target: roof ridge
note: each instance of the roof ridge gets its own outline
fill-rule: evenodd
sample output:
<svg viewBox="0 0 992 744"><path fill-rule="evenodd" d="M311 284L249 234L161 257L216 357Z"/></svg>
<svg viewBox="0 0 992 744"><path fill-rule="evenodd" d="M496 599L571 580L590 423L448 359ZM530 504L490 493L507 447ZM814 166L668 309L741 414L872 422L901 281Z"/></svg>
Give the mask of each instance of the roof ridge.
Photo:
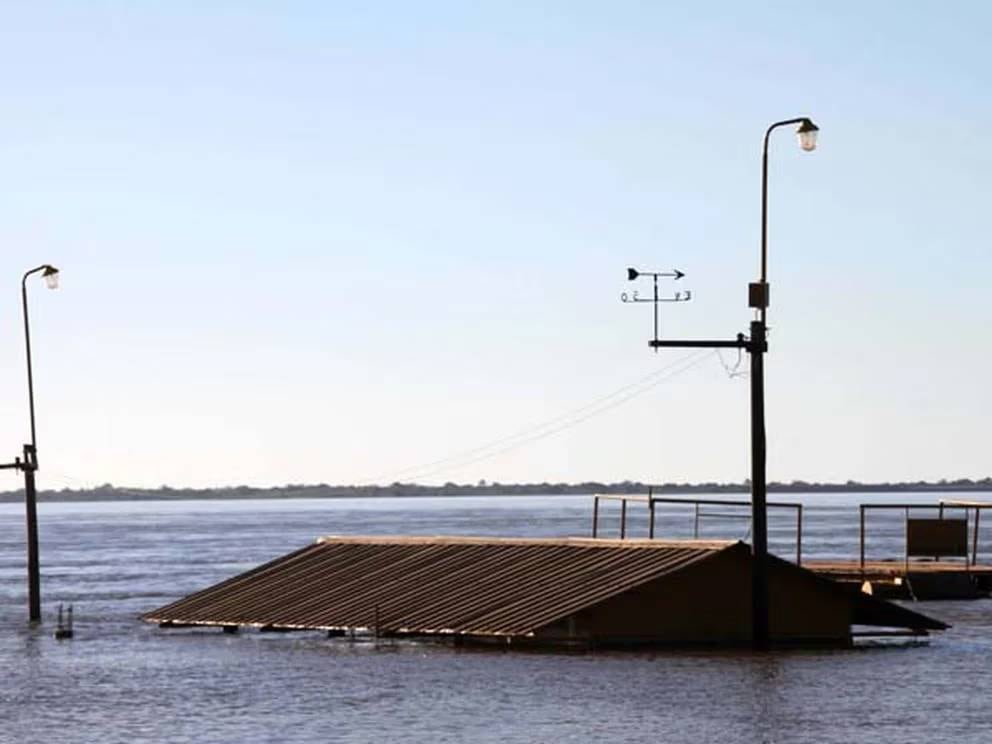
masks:
<svg viewBox="0 0 992 744"><path fill-rule="evenodd" d="M581 537L507 537L455 535L325 535L316 539L317 544L437 545L535 545L638 549L668 549L675 548L719 551L740 543L740 540L667 540L647 538L628 538L624 539Z"/></svg>

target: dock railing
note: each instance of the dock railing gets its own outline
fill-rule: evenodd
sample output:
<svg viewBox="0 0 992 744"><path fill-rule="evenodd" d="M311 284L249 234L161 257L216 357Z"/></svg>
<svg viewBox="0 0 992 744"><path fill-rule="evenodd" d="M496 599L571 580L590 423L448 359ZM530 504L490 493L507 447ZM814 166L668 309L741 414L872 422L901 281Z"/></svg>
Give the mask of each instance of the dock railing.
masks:
<svg viewBox="0 0 992 744"><path fill-rule="evenodd" d="M943 557L965 557L966 568L978 564L980 515L983 510L992 509L992 503L986 502L959 500L940 500L935 504L907 503L859 504L860 526L860 569L864 573L866 560L866 513L873 510L902 510L905 514L906 533L904 559L907 571L910 561L910 557L918 555L910 544L911 510L936 510L938 514L937 522L950 521L944 516L947 510L964 510L964 520L954 521L964 521L965 536L970 523L972 538L970 561L966 544L963 550L953 548L925 551L924 555L932 555L935 561ZM969 518L973 509L974 515L973 522Z"/></svg>
<svg viewBox="0 0 992 744"><path fill-rule="evenodd" d="M620 539L627 539L627 503L646 504L648 511L648 539L654 539L656 531L656 515L655 508L657 504L667 504L693 507L693 539L699 539L700 525L702 519L745 520L750 522L752 514L727 511L706 511L704 507L750 508L750 501L722 499L692 499L655 496L652 487L647 494L593 494L592 538L599 537L599 519L600 501L619 501L621 506L620 519ZM768 501L767 508L792 509L795 513L796 537L796 564L801 565L802 555L803 507L799 502Z"/></svg>

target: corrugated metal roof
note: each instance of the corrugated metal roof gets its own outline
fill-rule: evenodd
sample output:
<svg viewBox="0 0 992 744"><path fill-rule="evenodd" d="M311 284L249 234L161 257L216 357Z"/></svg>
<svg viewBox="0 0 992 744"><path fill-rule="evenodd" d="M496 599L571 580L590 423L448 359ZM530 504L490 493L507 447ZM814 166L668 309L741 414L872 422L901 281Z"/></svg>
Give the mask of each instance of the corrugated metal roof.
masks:
<svg viewBox="0 0 992 744"><path fill-rule="evenodd" d="M402 536L398 537L325 537L306 547L144 615L145 621L181 625L252 626L287 629L376 630L382 634L461 634L475 636L528 636L555 622L656 579L726 551L733 551L740 560L751 561L750 549L744 543L727 541L614 540L585 538L539 539ZM844 595L851 604L852 623L919 629L945 629L945 624L899 606L848 589L774 556L769 564L777 572L798 573L828 593Z"/></svg>
<svg viewBox="0 0 992 744"><path fill-rule="evenodd" d="M265 626L292 629L377 629L382 633L462 634L496 636L525 636L568 615L740 544L724 541L607 540L582 538L534 539L429 537L324 537L315 544L144 615L145 621L184 624Z"/></svg>

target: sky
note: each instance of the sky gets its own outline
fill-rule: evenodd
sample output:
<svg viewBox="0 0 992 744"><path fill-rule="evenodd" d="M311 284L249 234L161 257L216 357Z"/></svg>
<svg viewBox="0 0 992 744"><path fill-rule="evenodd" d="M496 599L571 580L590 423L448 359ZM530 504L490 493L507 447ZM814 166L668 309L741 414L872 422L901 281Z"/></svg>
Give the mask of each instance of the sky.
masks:
<svg viewBox="0 0 992 744"><path fill-rule="evenodd" d="M348 2L119 2L3 3L0 27L0 312L0 443L13 459L29 434L19 284L23 271L46 262L62 269L62 288L50 293L36 277L29 285L42 489L106 484L141 487L420 482L740 481L748 477L748 379L727 374L735 354L650 352L651 309L619 302L628 267L686 272L664 290L692 290L692 302L662 307L665 338L731 338L748 327L747 283L758 278L761 135L776 120L809 115L821 128L819 149L804 154L788 129L772 135L769 204L770 348L766 363L769 480L880 481L989 476L992 248L989 244L992 99L991 7L984 3Z"/></svg>

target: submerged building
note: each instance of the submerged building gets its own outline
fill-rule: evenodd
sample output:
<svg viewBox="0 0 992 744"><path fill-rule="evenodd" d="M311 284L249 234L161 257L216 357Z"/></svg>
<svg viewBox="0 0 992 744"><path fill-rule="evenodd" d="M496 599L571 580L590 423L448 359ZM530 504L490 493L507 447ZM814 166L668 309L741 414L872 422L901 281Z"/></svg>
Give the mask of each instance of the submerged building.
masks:
<svg viewBox="0 0 992 744"><path fill-rule="evenodd" d="M751 550L745 543L732 541L611 540L590 538L534 539L472 537L333 537L322 537L313 544L143 615L143 620L165 627L218 626L228 629L254 627L266 630L322 630L331 634L372 633L379 637L441 638L459 642L496 642L508 645L563 645L589 647L652 645L748 645L751 641ZM923 634L948 627L944 623L900 606L851 589L781 559L769 557L770 635L777 645L850 645L860 625L887 633Z"/></svg>

